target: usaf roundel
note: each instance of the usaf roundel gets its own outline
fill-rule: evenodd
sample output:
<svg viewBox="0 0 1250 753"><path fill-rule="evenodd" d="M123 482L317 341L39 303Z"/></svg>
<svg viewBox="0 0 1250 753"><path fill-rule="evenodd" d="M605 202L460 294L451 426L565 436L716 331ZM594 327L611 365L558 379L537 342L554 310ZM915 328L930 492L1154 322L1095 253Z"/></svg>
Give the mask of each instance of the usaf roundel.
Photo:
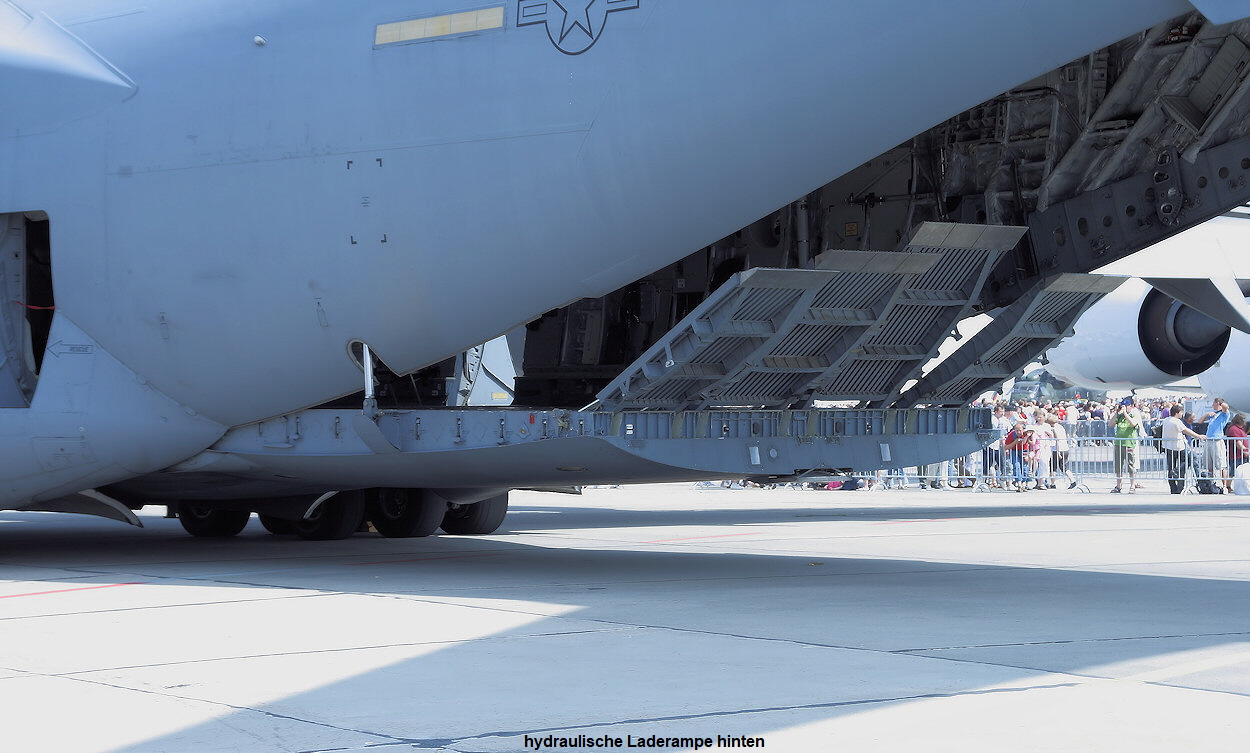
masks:
<svg viewBox="0 0 1250 753"><path fill-rule="evenodd" d="M519 0L517 27L539 24L545 24L548 36L557 49L568 55L578 55L590 49L603 33L608 15L613 12L638 8L640 0Z"/></svg>

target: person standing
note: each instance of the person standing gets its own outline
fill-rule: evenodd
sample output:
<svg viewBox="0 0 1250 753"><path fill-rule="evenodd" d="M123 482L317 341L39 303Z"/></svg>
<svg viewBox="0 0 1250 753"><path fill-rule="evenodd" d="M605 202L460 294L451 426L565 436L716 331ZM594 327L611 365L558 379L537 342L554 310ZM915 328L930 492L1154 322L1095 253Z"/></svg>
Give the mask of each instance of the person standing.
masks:
<svg viewBox="0 0 1250 753"><path fill-rule="evenodd" d="M1223 442L1224 431L1231 418L1231 413L1225 400L1217 397L1213 402L1213 410L1204 415L1203 420L1207 422L1204 456L1205 469L1214 483L1218 479L1226 491L1231 493L1232 487L1227 472L1228 465L1227 460L1228 454Z"/></svg>
<svg viewBox="0 0 1250 753"><path fill-rule="evenodd" d="M1247 443L1246 418L1244 414L1237 413L1229 422L1225 430L1225 434L1228 438L1229 472L1230 479L1235 477L1237 468L1247 461L1250 447Z"/></svg>
<svg viewBox="0 0 1250 753"><path fill-rule="evenodd" d="M1117 482L1111 493L1121 493L1123 486L1123 478L1127 476L1129 483L1127 493L1133 493L1135 489L1137 466L1137 446L1139 442L1139 433L1142 422L1141 414L1135 407L1133 398L1125 397L1116 411L1114 419L1115 438L1114 443L1114 460Z"/></svg>
<svg viewBox="0 0 1250 753"><path fill-rule="evenodd" d="M1163 420L1161 438L1167 462L1169 489L1171 494L1181 494L1184 490L1187 467L1188 447L1184 437L1199 439L1204 437L1186 426L1180 417L1183 412L1183 407L1178 404L1172 406L1169 417Z"/></svg>
<svg viewBox="0 0 1250 753"><path fill-rule="evenodd" d="M996 440L983 450L982 465L982 476L990 486L996 488L1000 486L1007 488L1009 473L1004 460L1003 439L1011 430L1013 425L1001 404L994 407L992 428Z"/></svg>
<svg viewBox="0 0 1250 753"><path fill-rule="evenodd" d="M1057 415L1051 415L1045 419L1054 437L1054 446L1052 458L1052 477L1061 474L1069 481L1068 489L1074 489L1077 485L1077 481L1068 466L1068 460L1071 447L1066 429Z"/></svg>
<svg viewBox="0 0 1250 753"><path fill-rule="evenodd" d="M1034 431L1035 449L1033 464L1033 477L1035 481L1034 489L1044 489L1053 488L1053 478L1051 472L1051 457L1053 453L1055 436L1050 426L1046 421L1046 413L1044 409L1039 409L1034 412L1034 423L1028 427Z"/></svg>
<svg viewBox="0 0 1250 753"><path fill-rule="evenodd" d="M1026 457L1030 455L1029 449L1032 444L1032 431L1026 429L1023 421L1017 421L1002 442L1007 455L1007 461L1015 478L1012 484L1017 492L1023 492L1027 490L1028 476L1028 469L1026 463Z"/></svg>

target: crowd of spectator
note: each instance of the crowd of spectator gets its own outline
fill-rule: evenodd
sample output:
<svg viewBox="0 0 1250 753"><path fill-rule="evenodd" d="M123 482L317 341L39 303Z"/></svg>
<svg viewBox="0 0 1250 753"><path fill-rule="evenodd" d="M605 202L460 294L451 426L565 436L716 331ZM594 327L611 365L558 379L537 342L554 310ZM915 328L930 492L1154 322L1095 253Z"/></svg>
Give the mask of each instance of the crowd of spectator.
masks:
<svg viewBox="0 0 1250 753"><path fill-rule="evenodd" d="M999 399L977 401L971 407L992 408L995 440L982 451L934 464L864 473L795 485L832 489L929 487L935 489L985 487L1021 492L1075 487L1080 483L1069 460L1077 447L1111 447L1115 483L1111 493L1133 493L1142 487L1137 478L1142 447L1151 446L1166 457L1169 491L1178 495L1185 487L1187 474L1210 481L1214 491L1204 493L1233 493L1235 469L1250 460L1250 443L1245 415L1233 413L1221 398L1214 399L1212 410L1196 416L1179 397L1164 397L1140 400L1133 398L1090 400L1039 401ZM759 485L740 480L732 488Z"/></svg>
<svg viewBox="0 0 1250 753"><path fill-rule="evenodd" d="M979 454L916 468L918 484L932 488L971 487L978 484L1020 492L1078 486L1068 461L1077 439L1092 445L1112 445L1115 480L1111 493L1132 493L1141 487L1137 480L1140 450L1148 441L1158 440L1155 448L1166 455L1170 491L1180 494L1189 469L1220 487L1211 493L1233 492L1233 471L1250 459L1250 439L1246 439L1246 416L1232 413L1222 399L1214 399L1213 410L1198 417L1186 410L1184 402L1176 397L1139 400L1134 398L1060 401L1021 401L999 400L979 401L972 407L992 407L996 440ZM900 488L910 484L908 474L895 470L884 474L883 488ZM1195 458L1186 436L1216 440L1203 443L1200 456Z"/></svg>

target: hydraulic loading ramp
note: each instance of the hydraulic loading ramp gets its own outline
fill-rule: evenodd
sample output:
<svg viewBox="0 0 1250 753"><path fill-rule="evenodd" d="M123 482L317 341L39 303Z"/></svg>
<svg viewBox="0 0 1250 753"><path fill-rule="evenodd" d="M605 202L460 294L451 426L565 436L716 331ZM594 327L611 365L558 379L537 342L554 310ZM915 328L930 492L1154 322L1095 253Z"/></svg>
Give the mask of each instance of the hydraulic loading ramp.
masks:
<svg viewBox="0 0 1250 753"><path fill-rule="evenodd" d="M998 387L1007 379L1016 375L1040 353L1058 344L1061 339L1071 334L1071 328L1082 313L1102 297L1119 286L1126 278L1081 274L1061 274L1042 281L1011 305L996 313L993 321L965 343L915 385L900 396L897 405L965 405L984 392Z"/></svg>
<svg viewBox="0 0 1250 753"><path fill-rule="evenodd" d="M813 399L853 401L882 405L894 402L908 382L915 378L959 320L969 316L992 266L1022 237L1025 228L925 222L902 252L829 251L817 257L815 269L751 269L732 278L597 395L604 410L698 410L727 407L781 408L810 405Z"/></svg>

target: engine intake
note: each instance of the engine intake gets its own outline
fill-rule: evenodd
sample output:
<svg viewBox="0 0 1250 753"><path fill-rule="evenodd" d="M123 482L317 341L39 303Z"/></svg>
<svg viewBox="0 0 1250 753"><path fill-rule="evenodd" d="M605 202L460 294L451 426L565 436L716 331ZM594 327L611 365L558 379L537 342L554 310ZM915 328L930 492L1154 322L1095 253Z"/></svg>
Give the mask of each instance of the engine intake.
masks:
<svg viewBox="0 0 1250 753"><path fill-rule="evenodd" d="M1229 327L1182 303L1152 288L1143 300L1138 318L1138 335L1144 353L1151 363L1161 371L1179 378L1194 376L1207 370L1219 360L1227 347L1231 332Z"/></svg>

